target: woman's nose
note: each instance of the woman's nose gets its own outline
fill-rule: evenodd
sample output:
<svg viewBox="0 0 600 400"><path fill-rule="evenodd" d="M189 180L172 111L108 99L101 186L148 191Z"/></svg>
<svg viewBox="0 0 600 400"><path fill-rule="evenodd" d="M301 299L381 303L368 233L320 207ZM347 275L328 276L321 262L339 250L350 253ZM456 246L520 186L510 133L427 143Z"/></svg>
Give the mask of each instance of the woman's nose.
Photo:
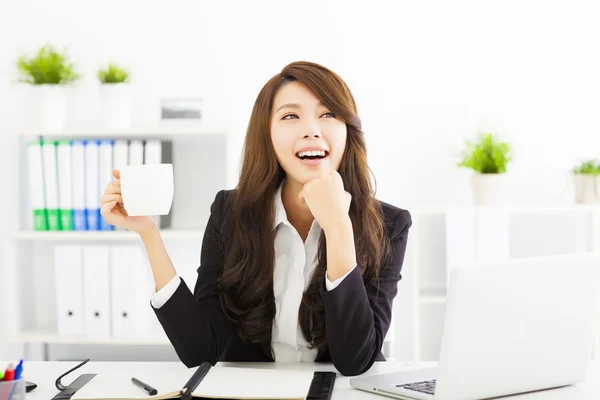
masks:
<svg viewBox="0 0 600 400"><path fill-rule="evenodd" d="M303 137L308 138L312 136L316 138L320 138L321 136L321 134L319 130L316 131L312 133L308 133Z"/></svg>
<svg viewBox="0 0 600 400"><path fill-rule="evenodd" d="M320 128L319 121L315 119L311 118L307 118L309 119L305 119L306 124L305 128L305 132L307 132L304 137L305 138L312 136L319 138L322 136Z"/></svg>

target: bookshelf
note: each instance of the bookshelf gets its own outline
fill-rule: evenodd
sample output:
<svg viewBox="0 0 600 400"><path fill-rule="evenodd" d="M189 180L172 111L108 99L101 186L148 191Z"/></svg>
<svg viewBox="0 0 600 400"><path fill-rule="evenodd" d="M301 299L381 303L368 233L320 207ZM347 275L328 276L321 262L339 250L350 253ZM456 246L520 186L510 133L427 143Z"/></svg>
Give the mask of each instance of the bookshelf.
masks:
<svg viewBox="0 0 600 400"><path fill-rule="evenodd" d="M105 129L100 127L86 126L79 128L71 127L59 132L43 132L28 130L21 130L16 132L16 135L26 137L33 137L42 135L51 138L57 137L64 138L143 138L169 137L168 138L185 136L196 137L203 136L226 135L228 130L220 128L211 128L198 123L165 122L153 125L145 125L135 126L125 129Z"/></svg>
<svg viewBox="0 0 600 400"><path fill-rule="evenodd" d="M106 130L98 127L70 128L61 132L18 131L2 134L13 136L9 142L14 144L13 160L16 173L9 175L7 185L17 193L18 199L13 210L15 222L0 234L3 260L3 285L7 290L0 296L5 313L0 334L14 345L24 344L26 354L29 347L44 346L44 357L48 356L48 347L54 345L117 345L170 345L164 333L146 337L103 337L65 336L58 334L56 315L56 291L54 287L54 267L53 250L55 246L65 244L96 245L123 245L144 247L137 234L123 230L101 231L33 231L29 206L28 179L26 150L28 142L34 139L81 139L85 140L118 139L142 140L149 139L168 140L172 142L175 194L171 211L171 226L160 231L173 263L188 286L193 287L199 264L201 244L211 205L217 192L222 189L229 189L235 186L239 161L238 144L242 140L225 129L206 127L199 124L169 122L152 126L134 127L123 130Z"/></svg>
<svg viewBox="0 0 600 400"><path fill-rule="evenodd" d="M8 239L26 241L53 241L57 242L64 241L132 241L139 240L139 236L133 232L125 231L36 231L15 231L8 234ZM200 240L204 232L204 227L197 229L187 229L183 230L173 229L165 229L161 230L161 237L166 240L182 240L187 239L196 240Z"/></svg>

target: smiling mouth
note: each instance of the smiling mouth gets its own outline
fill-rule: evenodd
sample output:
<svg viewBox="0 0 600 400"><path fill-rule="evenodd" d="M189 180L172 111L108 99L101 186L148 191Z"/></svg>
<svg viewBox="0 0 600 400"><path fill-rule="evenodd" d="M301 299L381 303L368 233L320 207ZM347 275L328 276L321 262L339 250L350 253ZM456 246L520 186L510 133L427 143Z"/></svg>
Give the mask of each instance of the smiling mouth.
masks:
<svg viewBox="0 0 600 400"><path fill-rule="evenodd" d="M328 151L324 151L320 152L317 152L320 154L304 154L300 155L300 153L296 153L296 157L300 159L301 160L314 160L323 159L327 157L328 157L329 153Z"/></svg>

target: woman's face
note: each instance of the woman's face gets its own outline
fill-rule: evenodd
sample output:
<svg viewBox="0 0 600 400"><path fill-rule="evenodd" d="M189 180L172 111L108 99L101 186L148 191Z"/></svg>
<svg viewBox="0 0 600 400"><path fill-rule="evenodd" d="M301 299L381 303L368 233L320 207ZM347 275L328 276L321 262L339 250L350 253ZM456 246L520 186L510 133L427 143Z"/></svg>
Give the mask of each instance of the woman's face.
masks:
<svg viewBox="0 0 600 400"><path fill-rule="evenodd" d="M323 105L319 101L305 86L293 80L280 88L274 99L271 120L271 138L277 159L287 174L287 179L291 178L302 185L318 177L322 174L339 168L346 143L347 131L345 123L339 119Z"/></svg>

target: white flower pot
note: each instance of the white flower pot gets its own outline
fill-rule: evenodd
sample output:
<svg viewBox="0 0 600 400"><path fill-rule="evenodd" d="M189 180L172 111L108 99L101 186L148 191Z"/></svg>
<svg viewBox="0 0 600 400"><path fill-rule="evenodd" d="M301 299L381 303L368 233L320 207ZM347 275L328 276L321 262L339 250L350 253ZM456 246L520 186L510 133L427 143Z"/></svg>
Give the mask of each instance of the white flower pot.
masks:
<svg viewBox="0 0 600 400"><path fill-rule="evenodd" d="M472 187L475 204L482 205L498 205L504 203L506 199L506 174L475 174L472 178Z"/></svg>
<svg viewBox="0 0 600 400"><path fill-rule="evenodd" d="M62 85L41 84L43 85L31 85L31 112L30 116L31 120L30 128L41 133L59 133L64 130L66 123L66 100L67 96L66 88Z"/></svg>
<svg viewBox="0 0 600 400"><path fill-rule="evenodd" d="M574 174L575 190L576 203L583 204L600 204L600 177L594 175L580 174Z"/></svg>
<svg viewBox="0 0 600 400"><path fill-rule="evenodd" d="M100 87L100 125L106 128L113 129L126 129L130 127L131 123L131 90L129 84L123 83L117 84L102 84Z"/></svg>

